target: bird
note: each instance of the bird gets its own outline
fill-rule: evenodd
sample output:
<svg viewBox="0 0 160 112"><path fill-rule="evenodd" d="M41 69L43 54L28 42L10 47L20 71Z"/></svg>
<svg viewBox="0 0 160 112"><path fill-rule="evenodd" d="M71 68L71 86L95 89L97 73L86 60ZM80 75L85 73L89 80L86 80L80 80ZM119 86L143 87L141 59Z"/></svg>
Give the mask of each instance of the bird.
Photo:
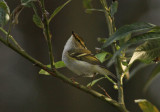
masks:
<svg viewBox="0 0 160 112"><path fill-rule="evenodd" d="M117 77L103 66L102 67L102 63L92 54L90 50L88 50L82 38L72 31L72 35L70 37L67 41L64 47L62 55L62 60L66 66L66 67L79 76L88 77L93 77L96 75L94 74L108 75L115 79L117 79Z"/></svg>

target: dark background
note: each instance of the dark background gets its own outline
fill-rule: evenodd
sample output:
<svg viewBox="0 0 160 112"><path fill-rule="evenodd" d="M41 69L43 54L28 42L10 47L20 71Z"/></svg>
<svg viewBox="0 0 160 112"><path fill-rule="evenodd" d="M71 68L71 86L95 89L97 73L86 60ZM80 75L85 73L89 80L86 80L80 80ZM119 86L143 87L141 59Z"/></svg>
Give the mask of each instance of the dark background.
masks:
<svg viewBox="0 0 160 112"><path fill-rule="evenodd" d="M0 43L0 112L76 112L118 112L108 104L101 101L75 88L70 86L55 78L51 76L40 75L38 74L39 68L32 66L34 65L7 47ZM97 42L97 37L107 37L108 35L107 26L105 22L104 14L99 12L95 12L92 14L86 14L84 11L81 0L72 0L72 2L68 5L55 17L51 23L51 30L53 37L53 49L55 60L57 61L61 60L61 56L64 44L70 36L72 30L78 33L82 37L83 37L89 49L94 52L95 50L95 46L100 46ZM11 33L24 49L32 56L45 64L49 63L47 48L47 46L41 30L35 26L32 20L33 11L28 8L24 9L19 18L19 24L15 26ZM119 3L118 13L116 15L116 24L118 28L125 24L130 24L137 21L143 21L152 23L160 26L160 14L159 16L160 8L160 1L156 0L120 0ZM124 83L124 88L125 100L127 108L132 112L140 112L138 105L134 103L134 99L139 99L146 98L158 107L160 107L160 85L159 87L160 76L153 82L145 93L143 93L144 85L147 79L149 74L155 65L153 64L143 69L139 72L129 81ZM46 0L46 5L48 12L52 12L55 8L64 3L64 0ZM107 92L115 99L117 98L117 91L112 88L113 85L107 82L102 82L103 87L106 88ZM15 0L6 0L12 11L19 3L19 1ZM60 70L63 73L69 77L75 76L67 69L65 68ZM85 84L91 80L87 78L79 78L78 81ZM101 8L101 5L98 0L93 0L93 5L98 8ZM103 92L97 88L96 88L98 91ZM111 2L111 0L106 1Z"/></svg>

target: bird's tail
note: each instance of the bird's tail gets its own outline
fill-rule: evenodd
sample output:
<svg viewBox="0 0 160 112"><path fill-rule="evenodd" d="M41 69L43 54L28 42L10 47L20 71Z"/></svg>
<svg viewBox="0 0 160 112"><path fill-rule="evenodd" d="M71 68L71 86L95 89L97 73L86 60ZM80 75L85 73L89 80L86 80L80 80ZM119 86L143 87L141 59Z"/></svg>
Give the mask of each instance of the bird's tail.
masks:
<svg viewBox="0 0 160 112"><path fill-rule="evenodd" d="M112 73L104 67L99 66L98 68L97 66L97 71L98 73L108 77L109 76L110 76L115 79L118 80L118 78Z"/></svg>

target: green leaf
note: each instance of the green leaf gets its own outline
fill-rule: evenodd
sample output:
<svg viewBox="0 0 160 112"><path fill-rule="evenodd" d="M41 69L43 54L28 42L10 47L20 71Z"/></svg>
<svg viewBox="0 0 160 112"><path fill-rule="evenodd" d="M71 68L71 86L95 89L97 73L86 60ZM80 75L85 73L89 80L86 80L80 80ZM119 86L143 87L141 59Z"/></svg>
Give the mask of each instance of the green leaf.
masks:
<svg viewBox="0 0 160 112"><path fill-rule="evenodd" d="M41 20L41 19L38 15L34 14L33 17L33 21L37 27L42 28L44 27L44 25Z"/></svg>
<svg viewBox="0 0 160 112"><path fill-rule="evenodd" d="M7 24L8 20L9 22L10 16L9 18L10 14L10 10L7 4L4 0L0 0L0 25L3 26L6 24Z"/></svg>
<svg viewBox="0 0 160 112"><path fill-rule="evenodd" d="M69 0L62 5L55 9L53 13L52 12L50 19L49 17L49 22L54 18L56 14L57 14L70 2L72 1L70 0Z"/></svg>
<svg viewBox="0 0 160 112"><path fill-rule="evenodd" d="M141 34L133 37L123 45L120 47L120 49L115 52L111 60L108 64L109 67L114 61L117 56L120 55L121 51L130 46L131 45L135 44L149 40L158 39L160 39L160 32L150 32L142 34Z"/></svg>
<svg viewBox="0 0 160 112"><path fill-rule="evenodd" d="M158 26L157 26L153 28L150 32L160 32L160 27Z"/></svg>
<svg viewBox="0 0 160 112"><path fill-rule="evenodd" d="M91 86L91 87L101 80L105 78L106 77L101 77L97 79L96 79L91 82L87 84L87 87Z"/></svg>
<svg viewBox="0 0 160 112"><path fill-rule="evenodd" d="M65 67L65 65L63 61L59 61L55 63L54 64L55 68L58 69L64 67ZM50 75L48 72L42 69L39 71L39 74ZM47 65L48 68L51 68L51 65Z"/></svg>
<svg viewBox="0 0 160 112"><path fill-rule="evenodd" d="M152 71L152 72L147 81L144 88L144 91L146 91L150 85L160 74L160 64L158 64Z"/></svg>
<svg viewBox="0 0 160 112"><path fill-rule="evenodd" d="M63 61L59 61L54 64L56 66L54 67L58 69L59 68L65 67L65 65Z"/></svg>
<svg viewBox="0 0 160 112"><path fill-rule="evenodd" d="M118 1L114 1L111 5L110 7L110 11L111 17L114 17L114 15L117 11L118 7Z"/></svg>
<svg viewBox="0 0 160 112"><path fill-rule="evenodd" d="M129 34L142 31L150 30L155 27L155 25L148 23L133 23L135 24L127 25L126 25L118 29L112 36L107 39L107 42L103 45L103 49L104 48L108 46L114 42L114 41L118 40L123 39L129 35Z"/></svg>
<svg viewBox="0 0 160 112"><path fill-rule="evenodd" d="M48 72L42 69L39 71L39 74L48 75L50 75ZM48 67L48 66L47 65L47 67Z"/></svg>
<svg viewBox="0 0 160 112"><path fill-rule="evenodd" d="M131 37L131 33L128 33L128 35L126 35L120 40L119 41L119 45L121 46L127 42Z"/></svg>
<svg viewBox="0 0 160 112"><path fill-rule="evenodd" d="M107 59L111 57L111 56L112 55L107 52L103 52L105 51L102 52L95 55L96 57L97 58L98 58L101 63L102 63L107 60ZM109 55L108 58L105 56Z"/></svg>
<svg viewBox="0 0 160 112"><path fill-rule="evenodd" d="M153 62L154 59L160 56L160 39L155 39L157 40L153 40L147 41L143 44L139 46L135 49L135 52L134 52L132 57L129 63L129 65L133 63L135 60L139 60L143 62L148 64L152 62Z"/></svg>
<svg viewBox="0 0 160 112"><path fill-rule="evenodd" d="M155 107L157 106L155 106L151 103L145 99L139 99L134 101L136 102L134 103L138 103L139 106L143 112L159 112L159 110Z"/></svg>
<svg viewBox="0 0 160 112"><path fill-rule="evenodd" d="M4 0L0 0L0 9L1 7L4 11L5 10L6 13L10 14L10 10L7 4Z"/></svg>

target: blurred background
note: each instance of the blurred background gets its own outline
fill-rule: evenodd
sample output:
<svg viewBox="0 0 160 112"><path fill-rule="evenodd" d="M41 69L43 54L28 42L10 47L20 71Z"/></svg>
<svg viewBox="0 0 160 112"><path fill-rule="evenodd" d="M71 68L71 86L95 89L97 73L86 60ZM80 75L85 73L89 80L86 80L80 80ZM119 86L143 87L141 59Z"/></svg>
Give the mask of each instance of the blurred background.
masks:
<svg viewBox="0 0 160 112"><path fill-rule="evenodd" d="M75 88L70 86L55 78L51 76L39 75L38 73L40 69L36 67L31 63L7 47L0 43L0 112L76 112L116 112L118 111L108 104L101 101ZM53 49L55 60L57 61L61 60L61 56L64 45L67 40L70 36L72 31L74 31L84 38L88 48L95 53L95 46L100 48L100 44L96 41L98 37L107 37L108 35L107 26L105 22L105 18L103 13L97 12L90 14L86 14L82 4L82 0L72 0L52 21L50 26L53 37ZM19 18L19 24L15 26L11 33L24 49L32 56L38 60L45 64L49 64L47 45L43 36L42 30L36 27L32 21L33 12L30 8L25 8L21 14ZM117 29L121 26L126 24L130 24L134 22L141 21L149 22L160 26L160 14L159 16L160 8L160 0L120 0L119 5L118 12L115 17ZM157 77L154 81L149 87L145 93L143 91L144 86L147 79L152 69L157 65L153 64L145 68L141 69L132 79L124 83L124 88L125 102L128 109L132 112L141 112L137 104L133 103L135 99L141 99L146 98L154 104L160 109L160 87L159 85L160 77ZM53 12L53 10L66 1L62 0L46 0L46 6L49 13ZM113 89L113 85L108 82L109 81L105 81L100 83L115 100L117 97L117 91ZM6 0L11 10L13 10L20 2L16 0ZM70 78L76 75L71 72L65 68L59 70ZM83 84L87 84L92 79L86 78L81 78L76 80ZM101 5L98 0L93 0L93 6L97 8L101 8ZM103 93L99 88L95 87L96 90ZM107 2L111 3L111 0L107 0Z"/></svg>

